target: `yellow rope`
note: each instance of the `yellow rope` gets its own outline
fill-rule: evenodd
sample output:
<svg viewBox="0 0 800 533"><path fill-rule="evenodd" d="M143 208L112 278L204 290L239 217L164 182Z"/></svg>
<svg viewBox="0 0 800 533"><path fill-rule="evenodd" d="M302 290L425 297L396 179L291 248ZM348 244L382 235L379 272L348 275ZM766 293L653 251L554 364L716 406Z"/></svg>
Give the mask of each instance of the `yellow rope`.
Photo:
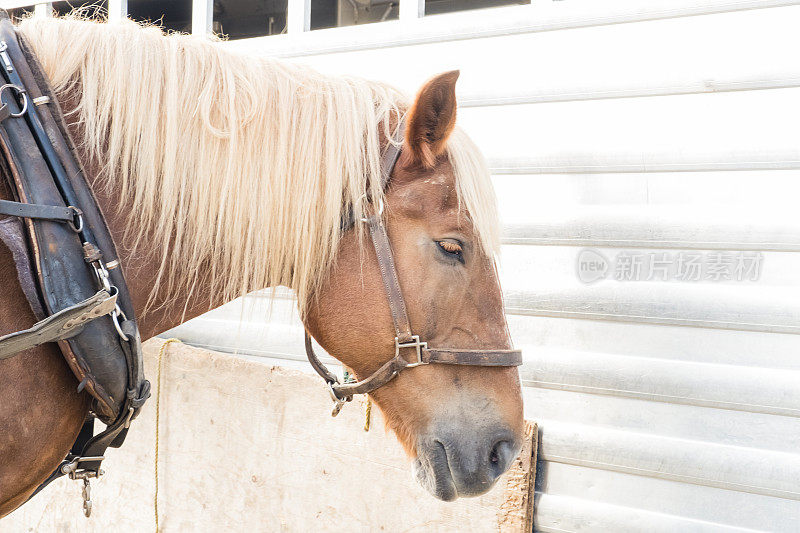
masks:
<svg viewBox="0 0 800 533"><path fill-rule="evenodd" d="M372 405L371 398L367 394L367 402L365 414L365 419L364 432L368 432L370 428L371 418L371 411Z"/></svg>
<svg viewBox="0 0 800 533"><path fill-rule="evenodd" d="M158 473L159 451L160 406L161 384L162 360L166 347L170 344L176 342L182 342L176 338L170 338L163 342L158 354L157 371L156 413L155 448L154 473L155 484L154 501L155 529L157 533L159 529L158 496L158 490L159 478Z"/></svg>

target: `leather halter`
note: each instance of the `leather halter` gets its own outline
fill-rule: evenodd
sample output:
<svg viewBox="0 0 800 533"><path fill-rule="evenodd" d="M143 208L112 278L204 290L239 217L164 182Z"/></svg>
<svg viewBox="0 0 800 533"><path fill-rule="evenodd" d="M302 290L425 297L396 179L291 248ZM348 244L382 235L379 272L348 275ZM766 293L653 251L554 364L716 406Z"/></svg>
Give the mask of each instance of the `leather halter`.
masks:
<svg viewBox="0 0 800 533"><path fill-rule="evenodd" d="M351 401L355 394L367 394L388 383L403 370L429 364L504 367L520 366L522 362L521 351L512 349L476 350L453 348L431 348L416 335L412 331L400 285L390 243L382 218L384 206L380 205L377 213L363 221L367 224L377 257L395 329L395 356L366 378L358 381L341 383L336 376L320 360L314 353L310 335L305 331L305 348L309 362L314 369L328 384L331 396L335 404L332 415L336 416L345 402ZM394 139L388 145L381 162L381 172L382 184L385 189L401 151L404 127L401 121Z"/></svg>

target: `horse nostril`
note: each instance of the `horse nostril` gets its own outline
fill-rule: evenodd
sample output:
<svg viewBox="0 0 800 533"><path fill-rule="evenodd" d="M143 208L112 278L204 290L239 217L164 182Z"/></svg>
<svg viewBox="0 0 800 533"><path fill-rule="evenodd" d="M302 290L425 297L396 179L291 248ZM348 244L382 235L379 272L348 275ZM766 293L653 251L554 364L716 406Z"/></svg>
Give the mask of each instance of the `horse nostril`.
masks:
<svg viewBox="0 0 800 533"><path fill-rule="evenodd" d="M512 458L513 451L513 447L512 443L506 440L500 440L493 446L489 454L489 465L494 477L498 477L503 474Z"/></svg>

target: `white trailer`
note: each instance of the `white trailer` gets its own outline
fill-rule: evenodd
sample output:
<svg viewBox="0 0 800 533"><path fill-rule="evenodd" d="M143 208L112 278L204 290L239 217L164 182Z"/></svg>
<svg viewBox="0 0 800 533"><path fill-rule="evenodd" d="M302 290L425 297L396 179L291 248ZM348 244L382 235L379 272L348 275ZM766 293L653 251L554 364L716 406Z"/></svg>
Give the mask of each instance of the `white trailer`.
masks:
<svg viewBox="0 0 800 533"><path fill-rule="evenodd" d="M417 0L401 1L399 21L304 32L230 42L233 48L288 58L328 72L356 74L389 81L413 92L432 73L461 68L459 121L489 157L505 223L502 275L513 338L524 351L525 414L542 427L535 524L536 531L797 531L800 527L800 226L797 199L800 188L800 1L669 0L538 1L525 5L418 18ZM256 294L193 321L174 332L183 339L209 348L271 358L284 364L303 365L302 330L289 294L279 294L269 319L266 294ZM708 266L718 254L726 260L761 257L756 279L650 279L581 281L576 272L579 254L589 247L608 260L665 253L676 264L679 254L697 254ZM301 1L289 3L290 10L308 7Z"/></svg>
<svg viewBox="0 0 800 533"><path fill-rule="evenodd" d="M459 68L459 121L489 158L505 224L502 277L513 338L524 351L525 415L541 426L535 526L536 531L800 531L800 219L797 208L800 185L800 0L535 0L529 4L424 17L422 0L399 0L399 20L310 31L310 0L288 1L287 34L230 41L226 47L291 59L328 72L353 74L388 81L413 92L431 74ZM291 295L279 290L269 311L270 293L256 293L194 320L170 333L198 346L263 358L288 366L304 368L303 334ZM213 30L211 0L194 0L195 33ZM601 279L589 280L578 271L587 257L602 269ZM692 257L702 265L699 279L678 275ZM750 260L750 270L719 277L718 269ZM656 259L669 264L664 271L652 272ZM116 17L126 3L111 1Z"/></svg>

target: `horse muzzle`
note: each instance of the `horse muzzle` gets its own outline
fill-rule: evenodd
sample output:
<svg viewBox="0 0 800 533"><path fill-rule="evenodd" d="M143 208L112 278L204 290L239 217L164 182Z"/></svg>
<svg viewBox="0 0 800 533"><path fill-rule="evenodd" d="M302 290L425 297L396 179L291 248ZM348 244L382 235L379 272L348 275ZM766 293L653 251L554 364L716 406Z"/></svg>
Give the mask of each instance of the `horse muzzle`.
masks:
<svg viewBox="0 0 800 533"><path fill-rule="evenodd" d="M521 450L521 439L509 428L499 425L488 425L482 428L477 428L448 421L440 425L424 437L419 439L417 445L417 457L414 464L415 477L422 486L437 498L446 501L452 501L460 497L478 496L487 492L493 487L497 480L510 466Z"/></svg>

